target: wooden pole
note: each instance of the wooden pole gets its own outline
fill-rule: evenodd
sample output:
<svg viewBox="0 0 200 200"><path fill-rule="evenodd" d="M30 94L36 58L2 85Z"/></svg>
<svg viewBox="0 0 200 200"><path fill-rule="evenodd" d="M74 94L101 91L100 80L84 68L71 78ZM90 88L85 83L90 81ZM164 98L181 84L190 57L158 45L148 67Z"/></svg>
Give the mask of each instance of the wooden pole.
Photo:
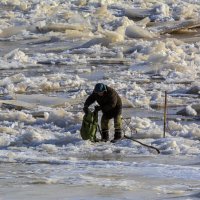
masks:
<svg viewBox="0 0 200 200"><path fill-rule="evenodd" d="M166 131L166 127L167 115L167 93L165 90L165 97L164 110L164 123L163 136L165 138Z"/></svg>

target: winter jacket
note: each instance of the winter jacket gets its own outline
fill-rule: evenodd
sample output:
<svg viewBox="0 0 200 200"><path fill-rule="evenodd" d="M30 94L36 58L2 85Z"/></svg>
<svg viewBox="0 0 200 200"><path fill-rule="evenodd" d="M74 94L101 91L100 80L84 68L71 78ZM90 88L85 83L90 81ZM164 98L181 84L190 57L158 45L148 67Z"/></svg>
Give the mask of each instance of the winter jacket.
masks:
<svg viewBox="0 0 200 200"><path fill-rule="evenodd" d="M85 102L84 107L88 107L96 101L100 106L104 116L108 118L112 118L120 114L121 114L122 110L122 102L120 97L116 91L112 88L106 85L107 91L105 91L103 96L99 96L98 94L94 92L87 98Z"/></svg>

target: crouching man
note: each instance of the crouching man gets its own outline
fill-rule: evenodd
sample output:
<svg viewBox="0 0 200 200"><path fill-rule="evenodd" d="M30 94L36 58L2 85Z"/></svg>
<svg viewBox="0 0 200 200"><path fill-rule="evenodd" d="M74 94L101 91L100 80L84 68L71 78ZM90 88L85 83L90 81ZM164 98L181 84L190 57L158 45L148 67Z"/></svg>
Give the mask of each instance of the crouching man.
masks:
<svg viewBox="0 0 200 200"><path fill-rule="evenodd" d="M110 119L114 118L114 129L115 127L114 139L110 142L115 142L120 139L122 138L122 119L121 115L122 111L122 102L120 97L116 91L112 88L102 83L97 83L94 88L93 92L85 101L83 110L86 114L88 111L88 107L96 101L99 105L100 106L95 106L95 111L99 111L101 110L103 114L101 120L101 125L102 141L107 142L109 139L109 125Z"/></svg>

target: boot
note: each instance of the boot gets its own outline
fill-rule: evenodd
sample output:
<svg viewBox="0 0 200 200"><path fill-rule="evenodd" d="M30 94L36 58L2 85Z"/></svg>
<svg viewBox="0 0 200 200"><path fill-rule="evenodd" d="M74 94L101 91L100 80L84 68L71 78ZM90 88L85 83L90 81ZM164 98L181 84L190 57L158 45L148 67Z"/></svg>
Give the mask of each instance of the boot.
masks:
<svg viewBox="0 0 200 200"><path fill-rule="evenodd" d="M102 129L101 141L106 142L109 140L109 131L106 129Z"/></svg>
<svg viewBox="0 0 200 200"><path fill-rule="evenodd" d="M113 143L117 142L118 140L122 139L122 136L121 129L115 129L114 139L110 141Z"/></svg>

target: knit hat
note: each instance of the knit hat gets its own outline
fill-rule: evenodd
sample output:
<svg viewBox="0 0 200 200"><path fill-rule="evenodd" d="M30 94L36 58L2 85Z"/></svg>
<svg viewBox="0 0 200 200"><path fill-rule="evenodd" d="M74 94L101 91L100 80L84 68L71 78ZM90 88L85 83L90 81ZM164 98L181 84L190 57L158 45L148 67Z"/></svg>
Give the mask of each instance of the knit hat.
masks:
<svg viewBox="0 0 200 200"><path fill-rule="evenodd" d="M98 83L95 85L94 92L96 93L100 93L106 91L107 91L106 85L105 85L102 83Z"/></svg>

